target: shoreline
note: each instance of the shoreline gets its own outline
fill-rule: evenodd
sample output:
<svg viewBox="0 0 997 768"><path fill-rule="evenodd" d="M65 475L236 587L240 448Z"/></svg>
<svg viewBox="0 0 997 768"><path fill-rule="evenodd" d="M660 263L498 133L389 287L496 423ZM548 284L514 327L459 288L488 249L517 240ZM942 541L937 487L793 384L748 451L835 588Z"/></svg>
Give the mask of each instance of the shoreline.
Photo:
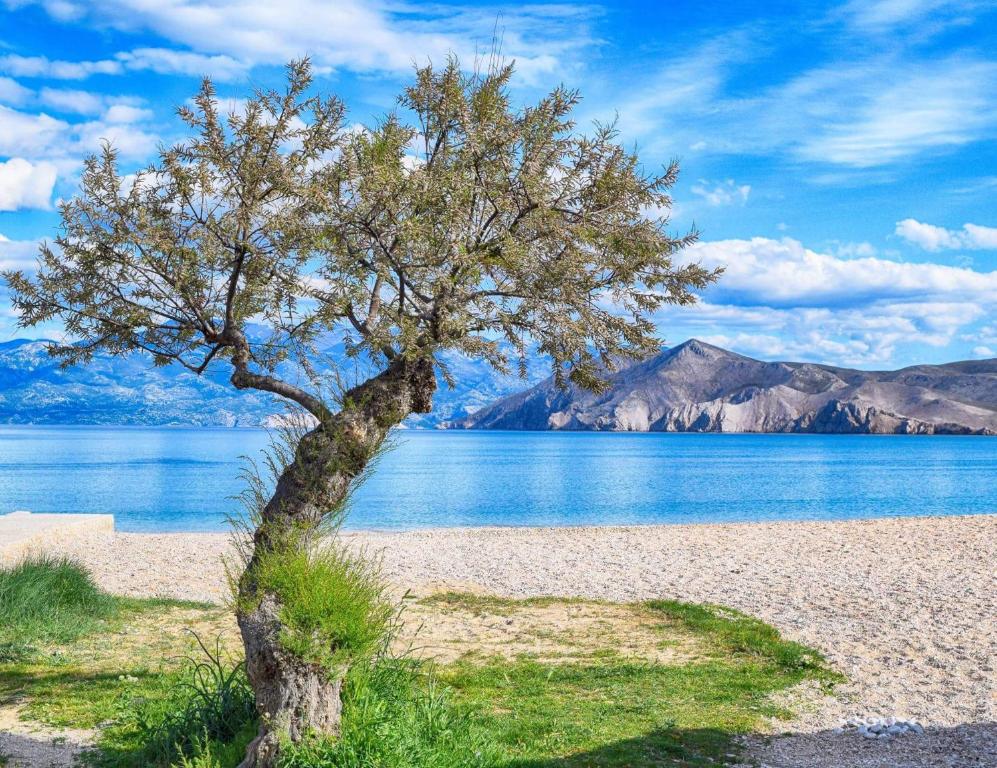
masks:
<svg viewBox="0 0 997 768"><path fill-rule="evenodd" d="M893 520L943 520L959 518L997 517L997 509L991 511L951 514L886 514L868 517L826 518L788 518L765 520L697 521L633 523L579 524L506 525L498 524L478 525L434 526L430 525L404 528L352 528L346 525L340 529L343 535L371 536L433 532L448 532L529 531L604 530L639 530L693 526L721 526L725 527L767 525L791 525L853 523L857 524ZM177 535L227 536L232 534L229 530L166 529L162 530L141 529L142 530L115 528L115 533L138 535ZM80 513L70 512L45 512L44 514L71 515ZM103 513L81 513L96 516Z"/></svg>

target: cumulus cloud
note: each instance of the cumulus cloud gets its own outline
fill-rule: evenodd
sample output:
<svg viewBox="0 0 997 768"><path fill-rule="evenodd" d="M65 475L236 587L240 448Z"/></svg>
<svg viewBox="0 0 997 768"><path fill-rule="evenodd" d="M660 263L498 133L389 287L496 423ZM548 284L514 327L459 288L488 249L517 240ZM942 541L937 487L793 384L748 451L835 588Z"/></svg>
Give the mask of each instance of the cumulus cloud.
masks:
<svg viewBox="0 0 997 768"><path fill-rule="evenodd" d="M746 184L738 185L731 179L727 179L721 182L713 183L701 178L698 183L692 186L691 193L705 200L710 206L719 207L746 203L751 191L751 186Z"/></svg>
<svg viewBox="0 0 997 768"><path fill-rule="evenodd" d="M150 122L153 115L149 110L129 104L112 103L96 118L74 123L52 117L44 113L32 113L11 109L0 105L0 158L19 158L45 170L45 178L52 167L62 176L70 175L78 170L83 155L98 152L103 141L110 141L125 161L144 161L155 151L160 141Z"/></svg>
<svg viewBox="0 0 997 768"><path fill-rule="evenodd" d="M0 156L12 157L17 156L35 157L49 151L54 144L64 137L69 128L67 123L44 114L30 114L11 109L0 105Z"/></svg>
<svg viewBox="0 0 997 768"><path fill-rule="evenodd" d="M117 54L115 58L131 70L147 70L162 74L181 74L199 77L209 75L218 80L231 80L246 73L248 64L226 55L206 55L184 51L178 51L165 48L142 48Z"/></svg>
<svg viewBox="0 0 997 768"><path fill-rule="evenodd" d="M40 90L38 96L41 103L59 112L85 115L98 114L104 109L105 97L101 94L80 90L45 87Z"/></svg>
<svg viewBox="0 0 997 768"><path fill-rule="evenodd" d="M51 197L57 174L56 166L47 162L32 163L22 158L13 158L5 162L0 162L0 211L14 211L26 208L38 208L42 209L50 207Z"/></svg>
<svg viewBox="0 0 997 768"><path fill-rule="evenodd" d="M873 300L922 299L940 295L997 301L997 272L983 273L970 269L931 263L907 263L872 257L842 259L806 248L798 241L791 238L779 239L753 238L749 240L730 240L700 243L687 250L686 258L710 267L725 266L727 271L714 290L716 295L731 303L758 304L773 306L844 306L860 304Z"/></svg>
<svg viewBox="0 0 997 768"><path fill-rule="evenodd" d="M896 223L895 234L927 251L937 252L941 250L968 249L980 250L997 249L997 228L966 223L961 230L952 230L942 227L920 222L911 217Z"/></svg>
<svg viewBox="0 0 997 768"><path fill-rule="evenodd" d="M800 359L851 366L892 366L900 355L922 346L942 349L960 340L983 347L997 341L971 329L997 311L997 272L987 273L937 264L904 263L868 256L843 256L811 250L791 238L704 242L686 250L684 259L727 268L719 283L706 291L701 302L691 307L665 307L657 317L663 334L670 338L698 337L745 354L772 359Z"/></svg>

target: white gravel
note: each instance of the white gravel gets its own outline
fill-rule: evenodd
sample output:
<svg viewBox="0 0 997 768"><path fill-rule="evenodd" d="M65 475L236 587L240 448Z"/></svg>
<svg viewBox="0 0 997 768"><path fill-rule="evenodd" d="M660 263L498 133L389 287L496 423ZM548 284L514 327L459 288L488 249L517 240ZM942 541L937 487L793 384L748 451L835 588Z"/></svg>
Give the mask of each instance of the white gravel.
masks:
<svg viewBox="0 0 997 768"><path fill-rule="evenodd" d="M510 596L575 595L623 601L655 597L722 603L762 617L791 637L819 648L849 679L832 698L813 694L799 697L805 712L794 722L777 726L791 734L749 739L751 757L775 768L974 767L997 765L997 515L838 521L632 527L447 529L393 533L363 532L349 535L353 541L383 552L385 574L397 584L424 592L436 586L468 586ZM84 559L106 588L122 593L220 600L227 593L220 558L227 549L227 536L207 534L116 534L93 534L47 548ZM914 721L925 730L873 740L844 723L851 717Z"/></svg>

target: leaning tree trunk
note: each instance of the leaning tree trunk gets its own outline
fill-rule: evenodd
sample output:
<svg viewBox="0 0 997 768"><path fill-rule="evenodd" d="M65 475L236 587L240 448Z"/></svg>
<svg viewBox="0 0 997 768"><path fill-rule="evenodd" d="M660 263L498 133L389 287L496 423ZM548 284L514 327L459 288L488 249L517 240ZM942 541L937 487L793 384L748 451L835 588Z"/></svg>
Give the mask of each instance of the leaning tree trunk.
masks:
<svg viewBox="0 0 997 768"><path fill-rule="evenodd" d="M343 408L304 436L297 447L294 460L282 474L254 535L253 553L239 584L239 596L254 608L237 615L245 650L247 675L255 693L261 728L240 768L273 768L282 742L297 742L306 734L338 736L341 711L341 691L345 670L333 677L327 669L289 654L280 644L281 606L278 595L259 594L253 568L261 554L306 547L326 514L342 505L353 481L386 438L388 431L412 412L429 412L436 383L431 359L408 361L397 359L379 375L345 393Z"/></svg>

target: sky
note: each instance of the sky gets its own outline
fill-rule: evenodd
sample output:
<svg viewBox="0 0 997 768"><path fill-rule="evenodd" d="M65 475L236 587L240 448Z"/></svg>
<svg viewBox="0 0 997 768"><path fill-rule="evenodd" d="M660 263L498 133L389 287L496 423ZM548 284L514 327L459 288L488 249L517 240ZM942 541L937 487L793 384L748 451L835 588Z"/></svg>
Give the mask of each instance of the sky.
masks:
<svg viewBox="0 0 997 768"><path fill-rule="evenodd" d="M0 0L0 267L31 269L38 243L58 232L57 202L75 193L83 157L110 139L127 167L139 169L183 135L174 110L195 92L203 75L212 76L222 97L244 97L253 87L281 85L283 63L308 54L318 69L316 88L344 98L354 122L373 122L394 108L396 95L411 80L413 64L457 54L468 66L499 37L503 54L517 63L513 99L525 105L560 83L580 89L579 129L616 118L622 139L652 171L675 157L682 164L671 225L677 233L696 226L702 241L681 257L727 268L725 275L694 307L667 308L655 316L665 343L676 343L693 336L757 358L815 361L869 369L997 356L997 0L855 0L839 3L748 2L470 3L358 0L99 0ZM0 340L57 333L57 328L19 329L4 290L0 287Z"/></svg>

